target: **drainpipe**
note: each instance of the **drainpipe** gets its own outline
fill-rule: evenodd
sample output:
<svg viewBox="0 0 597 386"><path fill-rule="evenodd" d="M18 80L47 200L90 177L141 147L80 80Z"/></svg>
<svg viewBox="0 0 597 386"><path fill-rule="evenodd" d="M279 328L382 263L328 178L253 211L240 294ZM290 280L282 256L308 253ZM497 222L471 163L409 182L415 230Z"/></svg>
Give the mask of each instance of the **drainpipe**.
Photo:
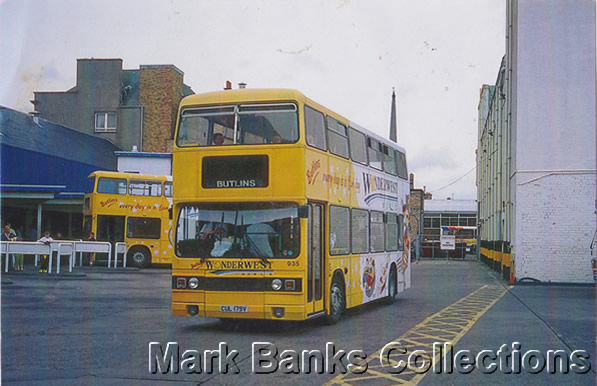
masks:
<svg viewBox="0 0 597 386"><path fill-rule="evenodd" d="M42 230L41 231L42 223L42 203L38 203L37 210L37 236L36 240L38 240L41 238L41 234Z"/></svg>
<svg viewBox="0 0 597 386"><path fill-rule="evenodd" d="M140 140L139 145L140 145L139 149L140 151L144 151L143 147L143 143L144 125L144 106L141 105L140 108Z"/></svg>

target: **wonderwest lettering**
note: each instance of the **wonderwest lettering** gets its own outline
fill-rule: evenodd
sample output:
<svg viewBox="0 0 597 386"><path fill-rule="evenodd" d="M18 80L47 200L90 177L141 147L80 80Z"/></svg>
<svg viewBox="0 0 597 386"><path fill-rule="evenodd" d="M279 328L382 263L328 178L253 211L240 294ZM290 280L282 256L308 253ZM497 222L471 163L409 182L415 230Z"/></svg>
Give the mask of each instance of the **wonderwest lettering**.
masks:
<svg viewBox="0 0 597 386"><path fill-rule="evenodd" d="M206 268L209 270L217 269L218 270L256 270L271 269L271 262L255 261L220 261L216 262L210 261L206 261Z"/></svg>

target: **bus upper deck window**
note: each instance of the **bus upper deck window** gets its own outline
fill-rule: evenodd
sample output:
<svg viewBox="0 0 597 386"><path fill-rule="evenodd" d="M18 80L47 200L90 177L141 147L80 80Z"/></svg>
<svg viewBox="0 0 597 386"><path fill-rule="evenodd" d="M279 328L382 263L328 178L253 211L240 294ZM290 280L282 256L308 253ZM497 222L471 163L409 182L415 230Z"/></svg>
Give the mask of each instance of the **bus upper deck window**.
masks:
<svg viewBox="0 0 597 386"><path fill-rule="evenodd" d="M126 179L110 178L105 177L101 177L98 181L97 188L97 193L116 194L120 194L124 195L127 191L127 184Z"/></svg>
<svg viewBox="0 0 597 386"><path fill-rule="evenodd" d="M296 105L291 103L281 104L253 104L184 109L182 113L180 127L178 132L177 141L177 146L207 146L285 143L295 143L298 139L298 118Z"/></svg>

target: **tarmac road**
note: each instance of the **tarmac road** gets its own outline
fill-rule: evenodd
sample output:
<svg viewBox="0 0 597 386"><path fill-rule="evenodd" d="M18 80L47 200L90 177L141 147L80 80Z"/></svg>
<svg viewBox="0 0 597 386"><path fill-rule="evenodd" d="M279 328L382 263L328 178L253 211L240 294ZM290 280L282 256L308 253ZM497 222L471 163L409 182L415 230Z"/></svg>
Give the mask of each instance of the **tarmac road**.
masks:
<svg viewBox="0 0 597 386"><path fill-rule="evenodd" d="M511 288L479 262L425 261L413 265L413 287L400 295L398 300L390 305L379 302L349 310L338 324L329 327L321 319L298 323L252 321L237 323L224 323L215 319L173 317L170 313L170 271L165 269L111 271L86 269L86 276L54 277L14 274L2 276L2 383L9 384L153 384L162 382L243 384L284 383L298 384L347 383L389 384L405 380L422 384L478 384L547 383L594 384L595 377L595 286L518 286ZM535 375L522 368L521 374L506 374L499 369L486 375L478 367L467 373L435 374L432 369L423 374L391 374L380 365L378 351L388 343L400 341L409 351L427 343L431 353L431 342L449 338L454 344L453 353L468 349L473 356L484 350L498 351L501 345L519 342L521 354L533 349L543 356L550 350L564 350L568 358L573 350L584 350L591 357L586 361L591 369L583 373L551 374L545 369ZM268 375L252 373L253 358L251 345L255 342L273 343L279 351L321 350L325 357L326 342L334 343L336 350L360 351L367 356L367 370L360 376L351 373L341 374L339 365L333 375L327 372L304 374L306 366L302 366L300 374L284 374L281 369ZM233 362L241 373L235 373L232 365L227 374L215 373L150 373L149 342L159 342L165 351L167 342L178 342L181 355L186 350L215 350L225 341L229 349L239 351Z"/></svg>

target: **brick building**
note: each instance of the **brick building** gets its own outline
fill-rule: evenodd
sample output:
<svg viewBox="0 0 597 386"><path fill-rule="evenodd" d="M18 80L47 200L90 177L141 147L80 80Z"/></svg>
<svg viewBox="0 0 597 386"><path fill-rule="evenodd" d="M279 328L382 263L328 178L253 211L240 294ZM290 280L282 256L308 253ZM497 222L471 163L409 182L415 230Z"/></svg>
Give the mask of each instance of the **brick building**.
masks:
<svg viewBox="0 0 597 386"><path fill-rule="evenodd" d="M183 97L194 93L190 87L184 84L184 73L173 65L141 65L138 70L122 69L123 59L77 59L77 78L75 87L63 92L34 92L34 110L32 114L88 134L93 134L109 140L123 150L136 150L150 152L171 152L178 104Z"/></svg>
<svg viewBox="0 0 597 386"><path fill-rule="evenodd" d="M511 281L593 283L590 247L596 231L596 101L595 2L590 0L543 2L528 0L508 0L507 8L506 54L501 63L495 85L483 85L480 97L477 160L477 176L481 259ZM578 53L582 53L582 60L578 60Z"/></svg>
<svg viewBox="0 0 597 386"><path fill-rule="evenodd" d="M417 244L417 235L422 234L423 227L422 229L425 195L425 189L414 188L414 175L412 172L409 177L410 191L408 198L408 226L409 238L411 249L411 256L416 256Z"/></svg>

